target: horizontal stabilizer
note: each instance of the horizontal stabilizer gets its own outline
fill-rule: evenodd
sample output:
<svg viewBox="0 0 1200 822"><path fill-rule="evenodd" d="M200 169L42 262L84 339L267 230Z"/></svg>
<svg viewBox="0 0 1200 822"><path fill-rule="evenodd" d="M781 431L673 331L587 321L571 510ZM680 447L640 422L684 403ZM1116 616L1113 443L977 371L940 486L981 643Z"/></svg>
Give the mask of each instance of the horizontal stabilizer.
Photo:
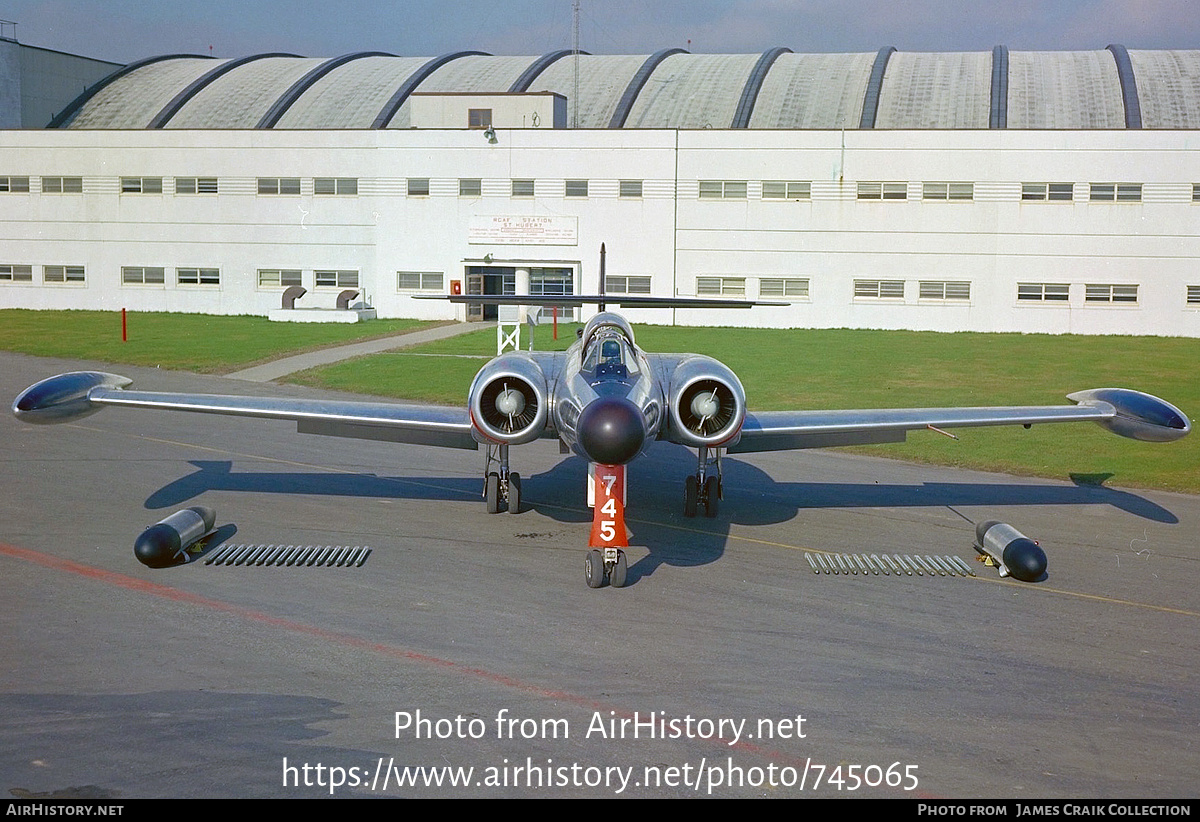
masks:
<svg viewBox="0 0 1200 822"><path fill-rule="evenodd" d="M660 296L608 294L599 295L413 295L414 299L443 300L458 304L489 305L518 305L580 307L584 305L618 305L624 308L748 308L756 306L788 306L788 302L757 301Z"/></svg>

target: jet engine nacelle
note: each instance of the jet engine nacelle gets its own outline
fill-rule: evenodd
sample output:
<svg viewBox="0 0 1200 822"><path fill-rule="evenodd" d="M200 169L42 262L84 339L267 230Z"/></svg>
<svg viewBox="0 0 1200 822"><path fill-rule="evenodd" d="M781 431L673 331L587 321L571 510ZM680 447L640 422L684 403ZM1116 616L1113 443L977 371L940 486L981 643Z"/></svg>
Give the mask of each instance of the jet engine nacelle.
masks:
<svg viewBox="0 0 1200 822"><path fill-rule="evenodd" d="M746 413L746 404L744 388L735 373L722 363L707 357L694 356L682 360L671 374L668 392L670 435L671 441L690 446L728 447L738 441Z"/></svg>
<svg viewBox="0 0 1200 822"><path fill-rule="evenodd" d="M477 373L468 394L468 407L476 440L500 444L522 444L537 439L546 427L549 391L546 378L540 366L530 358L518 353L512 352L493 359Z"/></svg>

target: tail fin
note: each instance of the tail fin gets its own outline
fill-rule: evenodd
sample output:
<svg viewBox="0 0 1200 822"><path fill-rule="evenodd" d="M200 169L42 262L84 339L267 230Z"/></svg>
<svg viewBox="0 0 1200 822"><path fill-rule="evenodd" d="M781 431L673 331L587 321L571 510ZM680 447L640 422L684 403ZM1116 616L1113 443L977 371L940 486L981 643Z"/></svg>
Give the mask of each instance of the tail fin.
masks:
<svg viewBox="0 0 1200 822"><path fill-rule="evenodd" d="M598 310L602 312L605 311L605 303L604 298L606 291L606 255L605 244L602 242L600 250L599 283L599 294L600 300L598 303Z"/></svg>

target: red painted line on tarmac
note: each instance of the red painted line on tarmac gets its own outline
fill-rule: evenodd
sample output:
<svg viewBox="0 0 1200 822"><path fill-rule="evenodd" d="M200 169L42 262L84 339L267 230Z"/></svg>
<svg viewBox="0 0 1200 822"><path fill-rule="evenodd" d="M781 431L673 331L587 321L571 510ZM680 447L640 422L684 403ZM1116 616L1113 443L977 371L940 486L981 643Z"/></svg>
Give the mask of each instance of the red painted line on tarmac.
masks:
<svg viewBox="0 0 1200 822"><path fill-rule="evenodd" d="M173 601L194 605L237 616L255 622L345 645L369 650L390 656L434 665L454 670L512 688L552 698L568 700L581 705L601 707L599 703L593 704L583 698L563 692L541 688L483 669L467 667L449 660L324 629L285 618L273 616L264 612L176 589L166 585L98 568L41 552L0 543L0 554L27 561L48 568L103 582L137 592Z"/></svg>
<svg viewBox="0 0 1200 822"><path fill-rule="evenodd" d="M176 589L166 585L98 568L38 551L0 543L0 556L7 556L51 569L98 581L151 596L206 608L259 623L351 647L370 651L391 657L430 665L522 692L571 703L591 710L609 712L610 717L633 719L635 712L617 708L570 692L548 689L482 668L474 667L401 647L368 640L280 617L273 616L264 612ZM667 738L667 741L708 741L726 751L753 755L790 765L802 771L808 760L745 741L736 742L720 737L706 739L684 740ZM920 792L904 793L914 798L933 798ZM680 719L657 712L660 719Z"/></svg>

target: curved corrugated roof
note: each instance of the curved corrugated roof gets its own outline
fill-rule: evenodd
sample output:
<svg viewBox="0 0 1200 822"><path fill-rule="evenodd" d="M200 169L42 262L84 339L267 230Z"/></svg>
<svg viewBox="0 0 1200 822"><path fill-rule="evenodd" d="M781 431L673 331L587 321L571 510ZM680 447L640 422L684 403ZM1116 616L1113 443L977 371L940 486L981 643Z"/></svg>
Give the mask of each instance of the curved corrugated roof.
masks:
<svg viewBox="0 0 1200 822"><path fill-rule="evenodd" d="M895 52L889 59L881 90L875 123L875 128L898 129L954 128L983 129L988 128L992 61L992 52L972 53L911 53Z"/></svg>
<svg viewBox="0 0 1200 822"><path fill-rule="evenodd" d="M1200 129L1200 50L1181 51L1144 51L1130 50L1129 54L1140 100L1143 127L1153 129Z"/></svg>
<svg viewBox="0 0 1200 822"><path fill-rule="evenodd" d="M183 129L233 128L238 129L253 128L276 100L306 73L324 63L324 59L306 58L272 57L249 62L230 71L215 79L198 92L164 124L164 128Z"/></svg>
<svg viewBox="0 0 1200 822"><path fill-rule="evenodd" d="M861 117L864 97L875 55L871 53L853 54L790 54L782 54L774 63L759 93L749 127L760 129L830 129L857 128Z"/></svg>
<svg viewBox="0 0 1200 822"><path fill-rule="evenodd" d="M1007 126L1011 129L1119 129L1125 127L1124 105L1115 61L1110 50L1081 52L1009 52Z"/></svg>
<svg viewBox="0 0 1200 822"><path fill-rule="evenodd" d="M539 58L535 56L522 57L477 55L473 54L450 60L435 70L415 89L423 93L482 92L494 93L505 92L530 64ZM410 128L409 103L405 101L388 124L388 128Z"/></svg>
<svg viewBox="0 0 1200 822"><path fill-rule="evenodd" d="M335 69L312 85L282 116L273 128L282 129L346 129L369 128L392 95L410 76L430 60L425 57L390 57L372 56L349 62Z"/></svg>
<svg viewBox="0 0 1200 822"><path fill-rule="evenodd" d="M648 56L618 55L580 55L578 59L579 69L579 101L573 116L579 128L607 128L628 85L646 60ZM563 95L570 101L574 96L575 60L573 56L558 61L549 67L531 85L528 91L551 91Z"/></svg>
<svg viewBox="0 0 1200 822"><path fill-rule="evenodd" d="M730 128L743 87L759 58L759 54L745 55L697 55L679 53L667 57L654 69L630 110L624 126L630 128Z"/></svg>
<svg viewBox="0 0 1200 822"><path fill-rule="evenodd" d="M89 99L69 122L68 127L91 129L134 129L147 127L153 118L185 88L205 74L226 61L184 57L156 62L145 66L106 84Z"/></svg>
<svg viewBox="0 0 1200 822"><path fill-rule="evenodd" d="M1116 44L1101 50L1077 52L1013 52L999 46L991 52L907 53L888 48L862 54L794 54L782 48L755 55L696 55L669 49L650 55L590 55L490 56L471 51L432 57L400 57L371 53L352 54L330 60L280 55L259 55L234 61L212 60L193 55L167 57L129 66L82 94L54 126L76 128L269 128L292 129L409 128L408 95L415 92L504 93L531 78L527 91L553 91L568 98L569 119L582 128L922 129L1001 128L1029 129L1200 128L1200 51L1130 51Z"/></svg>

